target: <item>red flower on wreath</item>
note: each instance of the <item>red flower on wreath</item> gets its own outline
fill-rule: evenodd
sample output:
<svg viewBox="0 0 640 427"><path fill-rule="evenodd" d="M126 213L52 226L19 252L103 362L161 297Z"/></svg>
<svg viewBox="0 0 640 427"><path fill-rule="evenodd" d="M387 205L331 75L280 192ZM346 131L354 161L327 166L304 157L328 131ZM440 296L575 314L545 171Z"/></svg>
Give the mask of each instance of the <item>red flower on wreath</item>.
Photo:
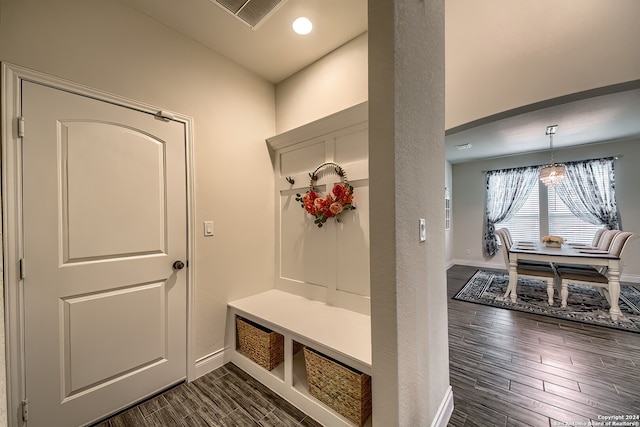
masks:
<svg viewBox="0 0 640 427"><path fill-rule="evenodd" d="M325 197L321 197L319 193L311 189L303 195L297 194L296 201L300 202L302 207L310 214L316 218L314 222L318 227L322 227L328 218L334 218L338 220L337 216L347 210L354 210L353 201L353 187L349 185L345 178L345 183L339 183L334 185L331 193L326 195ZM339 169L339 176L342 173L342 169ZM312 174L312 182L314 179L315 174Z"/></svg>
<svg viewBox="0 0 640 427"><path fill-rule="evenodd" d="M332 191L334 195L337 200L340 200L349 192L343 184L337 184L333 186L333 191Z"/></svg>
<svg viewBox="0 0 640 427"><path fill-rule="evenodd" d="M303 206L307 212L313 215L315 212L315 201L318 197L318 194L314 191L309 191L304 195L300 201L303 203Z"/></svg>

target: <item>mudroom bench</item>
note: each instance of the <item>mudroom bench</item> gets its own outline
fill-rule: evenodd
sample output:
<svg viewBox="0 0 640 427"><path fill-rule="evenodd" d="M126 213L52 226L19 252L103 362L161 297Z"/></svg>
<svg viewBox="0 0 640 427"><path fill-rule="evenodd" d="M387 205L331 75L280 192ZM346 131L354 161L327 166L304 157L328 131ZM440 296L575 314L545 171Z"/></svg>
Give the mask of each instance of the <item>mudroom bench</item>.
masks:
<svg viewBox="0 0 640 427"><path fill-rule="evenodd" d="M371 358L371 337L370 316L308 299L291 293L274 289L228 303L227 331L229 354L229 360L313 418L324 425L351 427L355 425L371 426L371 417L362 417L362 422L352 421L334 409L311 395L305 364L304 346L334 361L340 369L352 370L367 380L370 394ZM280 341L280 362L274 367L255 361L256 357L239 348L240 322L243 326L254 325L258 334L273 332Z"/></svg>

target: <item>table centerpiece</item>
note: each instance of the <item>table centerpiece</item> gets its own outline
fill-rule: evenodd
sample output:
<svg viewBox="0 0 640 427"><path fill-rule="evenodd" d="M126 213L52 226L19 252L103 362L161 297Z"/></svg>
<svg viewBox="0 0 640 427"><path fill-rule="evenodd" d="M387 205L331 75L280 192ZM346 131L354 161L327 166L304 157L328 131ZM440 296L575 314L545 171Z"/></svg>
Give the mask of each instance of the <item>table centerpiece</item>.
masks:
<svg viewBox="0 0 640 427"><path fill-rule="evenodd" d="M547 235L548 236L543 236L541 240L547 248L548 247L552 247L557 248L561 247L564 242L564 240L561 236Z"/></svg>

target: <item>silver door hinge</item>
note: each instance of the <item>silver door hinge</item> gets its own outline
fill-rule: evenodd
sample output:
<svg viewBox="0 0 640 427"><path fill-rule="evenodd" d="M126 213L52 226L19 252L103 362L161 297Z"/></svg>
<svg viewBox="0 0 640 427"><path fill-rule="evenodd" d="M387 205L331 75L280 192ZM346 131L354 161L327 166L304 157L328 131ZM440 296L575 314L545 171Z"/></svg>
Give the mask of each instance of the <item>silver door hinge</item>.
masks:
<svg viewBox="0 0 640 427"><path fill-rule="evenodd" d="M20 259L19 262L19 267L20 279L23 280L24 280L26 276L25 267L25 261L24 259Z"/></svg>
<svg viewBox="0 0 640 427"><path fill-rule="evenodd" d="M17 120L17 129L18 137L24 137L24 117L18 117Z"/></svg>
<svg viewBox="0 0 640 427"><path fill-rule="evenodd" d="M28 399L25 399L21 402L22 416L23 421L27 421L29 413L28 412Z"/></svg>

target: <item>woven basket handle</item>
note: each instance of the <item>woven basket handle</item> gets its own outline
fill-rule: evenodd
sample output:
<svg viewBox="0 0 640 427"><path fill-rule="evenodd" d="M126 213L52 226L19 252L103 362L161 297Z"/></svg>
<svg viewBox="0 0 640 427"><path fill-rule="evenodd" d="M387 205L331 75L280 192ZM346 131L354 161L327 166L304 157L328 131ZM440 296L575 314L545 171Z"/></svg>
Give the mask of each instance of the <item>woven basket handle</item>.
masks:
<svg viewBox="0 0 640 427"><path fill-rule="evenodd" d="M309 191L313 191L314 184L318 179L318 172L323 168L329 166L333 166L336 174L341 177L344 185L349 189L349 183L347 177L346 171L338 164L334 162L325 162L320 165L311 173L309 173L310 178L309 187Z"/></svg>

